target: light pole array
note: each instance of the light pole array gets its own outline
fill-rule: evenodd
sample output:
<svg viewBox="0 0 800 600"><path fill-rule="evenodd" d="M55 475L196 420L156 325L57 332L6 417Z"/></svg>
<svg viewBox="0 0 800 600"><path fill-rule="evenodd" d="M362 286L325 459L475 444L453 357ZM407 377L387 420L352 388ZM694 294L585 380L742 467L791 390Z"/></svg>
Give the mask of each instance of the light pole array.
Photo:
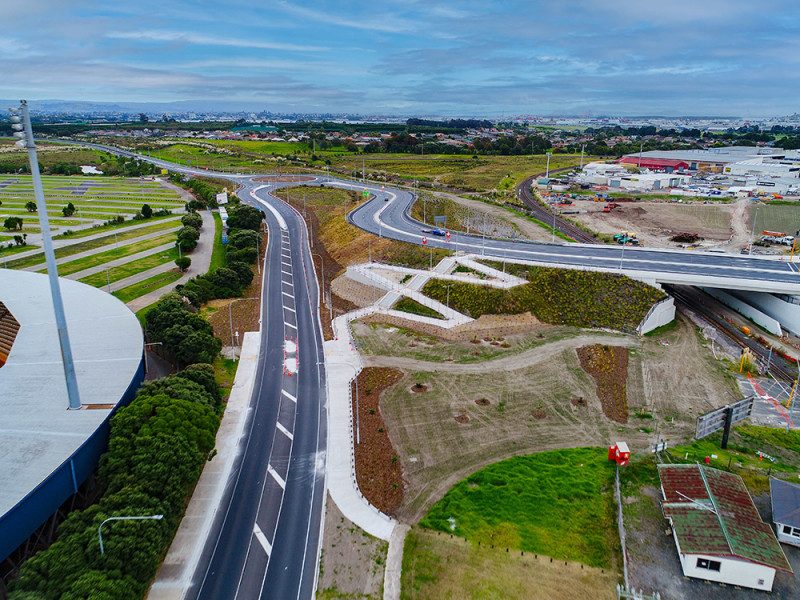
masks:
<svg viewBox="0 0 800 600"><path fill-rule="evenodd" d="M70 410L77 410L82 407L80 398L60 287L56 262L43 190L27 101L21 99L19 107L9 109L11 122L17 147L27 149L43 244L60 347Z"/></svg>

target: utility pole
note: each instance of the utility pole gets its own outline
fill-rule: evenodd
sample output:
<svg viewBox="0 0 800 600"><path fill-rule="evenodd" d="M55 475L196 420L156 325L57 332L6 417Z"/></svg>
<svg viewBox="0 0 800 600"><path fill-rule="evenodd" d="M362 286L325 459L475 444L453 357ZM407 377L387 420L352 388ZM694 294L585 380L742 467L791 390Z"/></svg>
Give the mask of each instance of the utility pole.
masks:
<svg viewBox="0 0 800 600"><path fill-rule="evenodd" d="M640 148L638 164L638 168L641 169L642 156L643 150L643 141L641 141L640 144Z"/></svg>
<svg viewBox="0 0 800 600"><path fill-rule="evenodd" d="M580 170L581 169L582 171L583 166L584 156L584 152L586 144L584 142L581 147Z"/></svg>
<svg viewBox="0 0 800 600"><path fill-rule="evenodd" d="M751 237L748 255L752 255L753 245L754 244L755 232L757 216L758 206L756 206L753 212L753 221L751 233Z"/></svg>
<svg viewBox="0 0 800 600"><path fill-rule="evenodd" d="M547 152L546 154L547 158L546 169L545 179L549 179L549 175L550 161L552 154L551 152Z"/></svg>
<svg viewBox="0 0 800 600"><path fill-rule="evenodd" d="M51 294L59 340L70 410L77 410L82 408L80 398L61 292L55 256L50 232L49 221L30 118L29 108L26 100L20 100L20 107L10 109L12 128L17 139L16 146L27 149L44 249Z"/></svg>

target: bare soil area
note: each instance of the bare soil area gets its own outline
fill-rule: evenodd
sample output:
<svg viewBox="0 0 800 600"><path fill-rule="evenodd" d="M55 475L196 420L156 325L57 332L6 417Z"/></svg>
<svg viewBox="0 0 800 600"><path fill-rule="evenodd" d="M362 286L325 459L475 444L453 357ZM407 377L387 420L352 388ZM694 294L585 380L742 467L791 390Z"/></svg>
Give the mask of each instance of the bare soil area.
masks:
<svg viewBox="0 0 800 600"><path fill-rule="evenodd" d="M401 462L387 431L379 404L380 394L403 378L403 373L393 368L364 368L358 375L359 398L356 404L354 386L352 399L354 420L353 427L360 426L360 443L355 443L356 477L360 490L371 503L387 514L394 514L403 499L403 471ZM355 418L358 404L359 423Z"/></svg>
<svg viewBox="0 0 800 600"><path fill-rule="evenodd" d="M592 334L563 339L491 360L464 364L418 360L410 357L370 356L367 361L370 365L402 369L407 374L381 397L381 413L390 437L403 466L406 493L396 515L403 521L415 523L453 484L479 468L506 457L551 449L582 446L602 446L621 440L627 441L634 452L647 452L656 438L665 438L671 445L686 440L693 434L695 415L730 401L731 379L703 347L693 328L683 319L674 330L655 338L638 339L629 335L591 339ZM623 424L606 417L593 379L582 368L575 349L595 342L629 347L627 371L628 407L632 416ZM427 383L431 389L420 395L409 390L417 382Z"/></svg>
<svg viewBox="0 0 800 600"><path fill-rule="evenodd" d="M388 543L369 535L342 515L330 496L328 496L326 507L317 596L318 600L349 600L355 598L362 600L380 600L383 596L384 572Z"/></svg>
<svg viewBox="0 0 800 600"><path fill-rule="evenodd" d="M698 245L703 246L718 246L729 241L734 231L733 219L735 205L718 203L708 204L697 202L674 203L668 202L642 202L621 203L609 213L602 213L603 203L597 203L590 200L576 200L573 207L581 212L566 216L579 222L598 232L610 235L622 232L635 232L643 245L650 247L679 247L679 243L673 242L668 239L679 233L694 233L702 238Z"/></svg>
<svg viewBox="0 0 800 600"><path fill-rule="evenodd" d="M627 381L628 367L628 348L598 344L589 345L576 349L581 365L594 379L596 383L596 393L601 402L603 411L606 417L620 423L628 423Z"/></svg>

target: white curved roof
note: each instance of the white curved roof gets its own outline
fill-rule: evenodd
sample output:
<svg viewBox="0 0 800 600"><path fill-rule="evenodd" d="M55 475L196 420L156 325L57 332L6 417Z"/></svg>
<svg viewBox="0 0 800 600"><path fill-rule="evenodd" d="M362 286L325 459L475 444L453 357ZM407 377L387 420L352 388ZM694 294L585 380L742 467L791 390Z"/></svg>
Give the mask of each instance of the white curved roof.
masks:
<svg viewBox="0 0 800 600"><path fill-rule="evenodd" d="M0 516L16 504L74 453L108 416L111 407L69 411L58 337L47 275L0 268L0 298L21 325L6 363L0 370ZM82 404L116 405L134 377L142 359L143 337L141 328L134 314L118 299L96 288L69 279L60 279L62 293Z"/></svg>

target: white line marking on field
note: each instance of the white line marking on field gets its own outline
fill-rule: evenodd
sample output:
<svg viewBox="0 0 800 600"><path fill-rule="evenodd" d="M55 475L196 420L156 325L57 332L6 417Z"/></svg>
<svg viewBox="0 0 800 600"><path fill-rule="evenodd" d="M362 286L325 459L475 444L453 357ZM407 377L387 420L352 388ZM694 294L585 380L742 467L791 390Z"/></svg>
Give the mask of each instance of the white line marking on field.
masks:
<svg viewBox="0 0 800 600"><path fill-rule="evenodd" d="M293 440L293 434L286 429L279 421L276 425L278 430L279 430L283 433L291 440Z"/></svg>
<svg viewBox="0 0 800 600"><path fill-rule="evenodd" d="M297 401L296 397L291 394L285 390L282 390L282 394L286 396L287 398L296 403Z"/></svg>
<svg viewBox="0 0 800 600"><path fill-rule="evenodd" d="M276 481L282 489L285 489L286 483L270 464L269 466L268 464L267 471Z"/></svg>
<svg viewBox="0 0 800 600"><path fill-rule="evenodd" d="M256 538L260 543L264 549L268 557L271 555L272 546L271 545L256 522L254 526L254 534Z"/></svg>
<svg viewBox="0 0 800 600"><path fill-rule="evenodd" d="M296 314L296 310L293 308L287 307L289 306L283 306L284 309Z"/></svg>
<svg viewBox="0 0 800 600"><path fill-rule="evenodd" d="M297 327L294 325L290 323L285 321L284 324L284 325L292 328L296 330L297 330Z"/></svg>
<svg viewBox="0 0 800 600"><path fill-rule="evenodd" d="M292 276L291 275L293 274L289 271L287 271L283 269L280 271L284 274Z"/></svg>
<svg viewBox="0 0 800 600"><path fill-rule="evenodd" d="M283 291L282 294L290 298L294 299L294 295L290 294L287 292Z"/></svg>

